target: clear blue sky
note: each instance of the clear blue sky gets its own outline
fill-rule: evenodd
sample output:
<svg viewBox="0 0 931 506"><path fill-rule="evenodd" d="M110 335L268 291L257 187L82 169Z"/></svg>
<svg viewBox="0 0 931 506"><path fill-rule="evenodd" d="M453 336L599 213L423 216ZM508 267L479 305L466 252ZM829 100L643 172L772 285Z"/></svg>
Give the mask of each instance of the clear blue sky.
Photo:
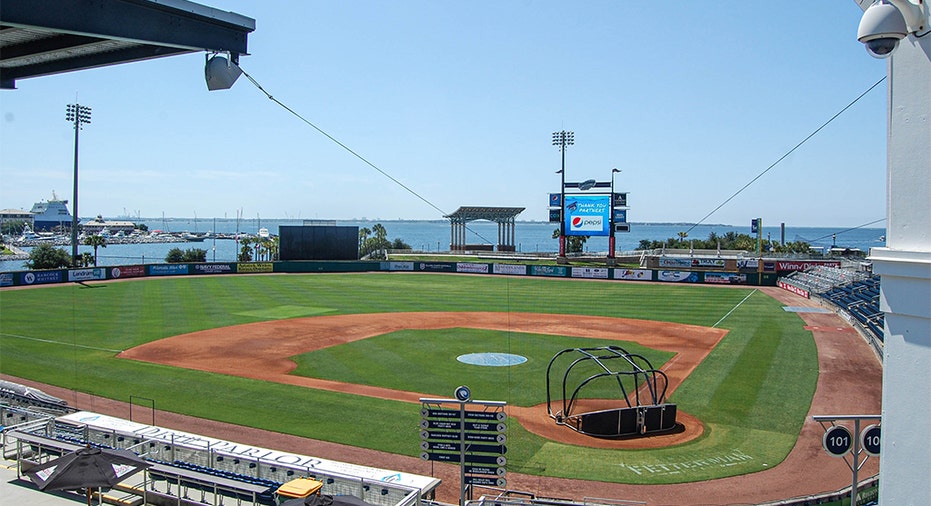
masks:
<svg viewBox="0 0 931 506"><path fill-rule="evenodd" d="M519 220L547 220L547 193L559 191L560 154L551 144L552 131L574 130L576 143L567 150L567 180L610 180L612 167L620 168L615 190L629 192L630 222L697 222L886 74L886 62L870 58L855 38L861 11L852 0L789 2L724 0L715 2L553 1L314 1L272 2L201 0L206 5L257 19L241 66L271 94L447 213L463 205L527 207ZM440 219L443 215L282 109L242 77L230 91L207 92L203 77L203 53L18 81L18 90L0 92L0 208L28 208L54 191L71 200L73 129L65 119L65 105L77 101L94 109L92 123L80 135L80 216L217 217L332 219ZM882 84L705 222L745 225L758 216L769 226L855 226L886 217L886 83Z"/></svg>

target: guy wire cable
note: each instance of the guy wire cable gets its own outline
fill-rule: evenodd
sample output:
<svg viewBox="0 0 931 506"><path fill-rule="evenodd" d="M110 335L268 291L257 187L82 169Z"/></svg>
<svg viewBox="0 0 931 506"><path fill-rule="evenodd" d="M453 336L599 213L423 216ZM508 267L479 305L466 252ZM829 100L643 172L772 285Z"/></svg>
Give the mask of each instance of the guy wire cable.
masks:
<svg viewBox="0 0 931 506"><path fill-rule="evenodd" d="M267 91L249 74L237 64L231 63L237 66L251 83L271 100L293 115L348 152L408 192L440 213L444 217L449 214L438 207L429 200L412 189L374 164L364 157L331 135L273 96ZM470 228L466 224L465 228L484 240L489 242L491 241Z"/></svg>
<svg viewBox="0 0 931 506"><path fill-rule="evenodd" d="M886 79L886 75L881 78L821 125L806 137L742 187L707 214L700 220L692 225L685 233L687 234L703 222L772 169L818 133L856 103Z"/></svg>

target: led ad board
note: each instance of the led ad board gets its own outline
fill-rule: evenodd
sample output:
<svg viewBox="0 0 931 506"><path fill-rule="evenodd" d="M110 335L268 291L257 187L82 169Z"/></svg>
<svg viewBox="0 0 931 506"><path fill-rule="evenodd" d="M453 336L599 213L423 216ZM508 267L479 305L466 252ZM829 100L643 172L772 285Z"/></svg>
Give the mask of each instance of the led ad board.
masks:
<svg viewBox="0 0 931 506"><path fill-rule="evenodd" d="M565 236L610 236L611 199L609 195L594 195L588 196L566 195L565 200Z"/></svg>

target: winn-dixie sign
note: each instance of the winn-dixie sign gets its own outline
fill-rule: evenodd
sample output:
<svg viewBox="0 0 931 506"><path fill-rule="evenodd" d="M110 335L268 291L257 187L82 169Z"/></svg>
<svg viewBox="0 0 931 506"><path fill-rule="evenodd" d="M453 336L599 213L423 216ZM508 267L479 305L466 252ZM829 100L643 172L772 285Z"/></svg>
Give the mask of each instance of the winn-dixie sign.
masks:
<svg viewBox="0 0 931 506"><path fill-rule="evenodd" d="M840 268L842 262L838 261L775 261L775 271L803 271L818 266Z"/></svg>

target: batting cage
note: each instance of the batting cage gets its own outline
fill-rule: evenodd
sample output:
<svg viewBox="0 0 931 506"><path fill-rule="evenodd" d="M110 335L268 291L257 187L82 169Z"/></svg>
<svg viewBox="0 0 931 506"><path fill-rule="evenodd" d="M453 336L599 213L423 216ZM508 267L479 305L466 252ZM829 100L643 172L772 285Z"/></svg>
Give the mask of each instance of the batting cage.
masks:
<svg viewBox="0 0 931 506"><path fill-rule="evenodd" d="M646 435L670 431L676 428L676 405L665 402L668 379L664 372L658 370L642 355L630 353L618 346L575 348L562 350L551 359L546 371L547 411L557 424L566 426L580 433L594 437L611 438Z"/></svg>

